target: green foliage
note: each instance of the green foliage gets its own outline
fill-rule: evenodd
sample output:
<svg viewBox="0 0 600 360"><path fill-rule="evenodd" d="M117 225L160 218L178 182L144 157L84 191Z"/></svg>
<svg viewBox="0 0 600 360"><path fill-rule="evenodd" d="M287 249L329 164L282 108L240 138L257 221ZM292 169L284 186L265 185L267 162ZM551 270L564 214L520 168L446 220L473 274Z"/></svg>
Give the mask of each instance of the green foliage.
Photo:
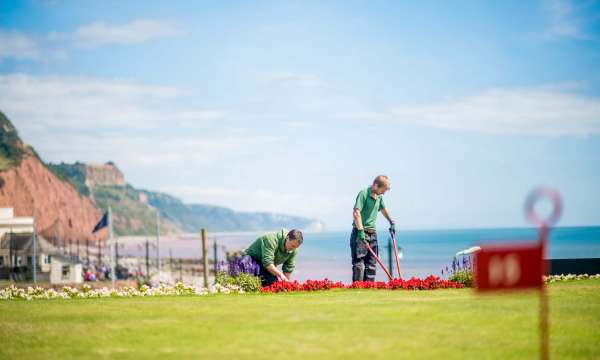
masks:
<svg viewBox="0 0 600 360"><path fill-rule="evenodd" d="M452 274L449 278L449 280L463 284L466 287L472 287L473 285L473 272L468 270L459 270Z"/></svg>
<svg viewBox="0 0 600 360"><path fill-rule="evenodd" d="M136 289L138 290L142 289L143 286L148 286L150 285L150 281L144 276L136 276L135 281L136 279Z"/></svg>
<svg viewBox="0 0 600 360"><path fill-rule="evenodd" d="M89 196L90 192L89 188L85 185L86 177L86 168L84 163L77 162L73 164L62 163L58 164L48 164L48 168L60 179L63 181L71 183L80 194L84 196Z"/></svg>
<svg viewBox="0 0 600 360"><path fill-rule="evenodd" d="M237 277L230 276L226 271L222 271L217 273L216 278L216 283L224 286L231 285L235 285L240 287L246 292L259 292L262 286L260 278L246 273L240 273Z"/></svg>
<svg viewBox="0 0 600 360"><path fill-rule="evenodd" d="M0 111L0 171L9 169L11 167L19 165L25 153L22 143L15 128L6 116Z"/></svg>
<svg viewBox="0 0 600 360"><path fill-rule="evenodd" d="M121 236L126 235L146 235L155 234L156 228L156 211L146 204L140 201L140 191L135 189L130 185L123 186L113 185L99 185L91 189L92 195L99 208L106 210L111 206L114 216L114 229L116 234ZM164 231L168 231L169 226L162 223L161 227Z"/></svg>

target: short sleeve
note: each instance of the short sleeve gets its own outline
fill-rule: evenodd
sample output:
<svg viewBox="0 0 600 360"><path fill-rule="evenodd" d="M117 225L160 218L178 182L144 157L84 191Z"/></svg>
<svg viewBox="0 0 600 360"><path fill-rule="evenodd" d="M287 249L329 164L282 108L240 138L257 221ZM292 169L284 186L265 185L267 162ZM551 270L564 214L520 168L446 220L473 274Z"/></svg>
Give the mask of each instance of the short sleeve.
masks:
<svg viewBox="0 0 600 360"><path fill-rule="evenodd" d="M378 210L380 211L386 207L384 201L383 197L380 197L379 209Z"/></svg>
<svg viewBox="0 0 600 360"><path fill-rule="evenodd" d="M363 207L366 199L366 192L364 191L360 191L357 196L356 199L356 201L354 207L355 209L362 210Z"/></svg>

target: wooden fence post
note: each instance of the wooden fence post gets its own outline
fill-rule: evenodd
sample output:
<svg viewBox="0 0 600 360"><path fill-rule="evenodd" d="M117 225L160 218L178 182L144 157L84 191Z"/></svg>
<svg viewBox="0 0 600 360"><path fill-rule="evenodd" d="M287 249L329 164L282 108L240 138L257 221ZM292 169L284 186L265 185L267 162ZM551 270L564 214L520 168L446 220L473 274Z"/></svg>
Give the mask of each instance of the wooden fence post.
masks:
<svg viewBox="0 0 600 360"><path fill-rule="evenodd" d="M203 265L203 266L204 287L208 287L208 275L209 271L208 256L208 249L207 242L206 229L202 227L201 232L202 243Z"/></svg>

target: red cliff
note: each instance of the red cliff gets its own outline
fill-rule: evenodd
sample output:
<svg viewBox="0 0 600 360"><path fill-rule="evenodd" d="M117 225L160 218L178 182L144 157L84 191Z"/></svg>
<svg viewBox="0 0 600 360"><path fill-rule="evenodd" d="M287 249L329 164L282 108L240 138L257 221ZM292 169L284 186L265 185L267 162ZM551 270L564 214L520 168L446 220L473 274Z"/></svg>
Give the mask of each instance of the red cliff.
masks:
<svg viewBox="0 0 600 360"><path fill-rule="evenodd" d="M26 152L20 164L0 173L2 187L0 189L0 207L14 207L15 216L32 216L35 210L37 224L36 229L43 236L48 239L54 240L58 231L61 240L84 241L88 239L93 243L106 236L106 230L101 231L92 236L91 231L101 217L102 213L89 198L83 196L69 183L60 179L52 172L32 153Z"/></svg>

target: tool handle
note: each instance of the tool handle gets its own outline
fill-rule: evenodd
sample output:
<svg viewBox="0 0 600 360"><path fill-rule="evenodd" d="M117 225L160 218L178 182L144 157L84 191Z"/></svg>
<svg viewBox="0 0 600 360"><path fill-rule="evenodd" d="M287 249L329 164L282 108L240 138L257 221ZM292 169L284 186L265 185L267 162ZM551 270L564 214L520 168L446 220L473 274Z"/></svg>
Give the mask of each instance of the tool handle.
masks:
<svg viewBox="0 0 600 360"><path fill-rule="evenodd" d="M398 277L401 278L400 265L400 264L397 247L396 235L395 232L391 231L390 232L392 238L394 251L397 268L398 273Z"/></svg>
<svg viewBox="0 0 600 360"><path fill-rule="evenodd" d="M371 254L373 256L384 271L390 280L394 279L392 277L392 276L388 270L380 259L367 242L365 242L365 246L366 245L368 250Z"/></svg>

